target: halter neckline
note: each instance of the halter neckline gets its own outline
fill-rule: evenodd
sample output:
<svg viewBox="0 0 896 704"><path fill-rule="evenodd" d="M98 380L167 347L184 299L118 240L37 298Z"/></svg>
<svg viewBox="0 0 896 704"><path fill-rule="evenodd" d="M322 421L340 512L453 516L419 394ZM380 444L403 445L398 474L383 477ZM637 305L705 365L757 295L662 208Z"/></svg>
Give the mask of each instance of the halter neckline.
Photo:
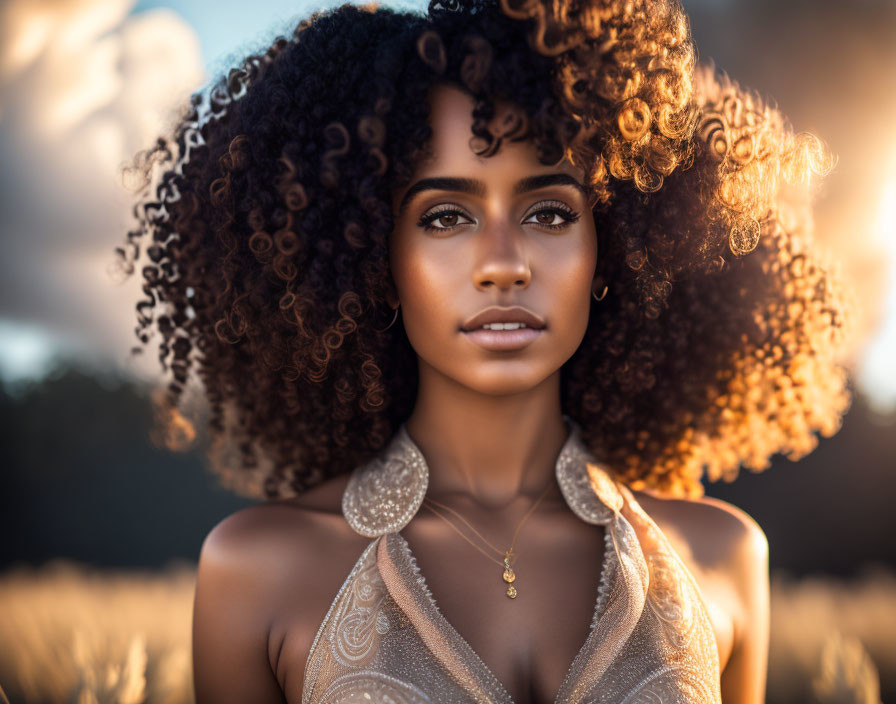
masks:
<svg viewBox="0 0 896 704"><path fill-rule="evenodd" d="M342 511L348 523L357 533L371 538L401 531L416 514L422 504L429 483L429 469L422 452L407 432L406 424L402 423L386 447L377 457L353 470L343 494ZM565 501L574 514L587 523L607 525L623 505L623 498L610 470L598 460L582 439L580 425L565 414L563 419L570 432L558 455L555 465L555 477Z"/></svg>

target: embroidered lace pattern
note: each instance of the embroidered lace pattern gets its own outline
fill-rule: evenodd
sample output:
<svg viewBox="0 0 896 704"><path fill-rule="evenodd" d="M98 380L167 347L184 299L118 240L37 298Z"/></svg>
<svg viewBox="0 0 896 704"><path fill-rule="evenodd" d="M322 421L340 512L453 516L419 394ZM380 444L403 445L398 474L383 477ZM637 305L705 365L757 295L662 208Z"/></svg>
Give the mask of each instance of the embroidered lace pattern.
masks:
<svg viewBox="0 0 896 704"><path fill-rule="evenodd" d="M315 637L307 661L301 704L348 704L376 702L384 704L433 704L440 702L514 703L504 686L441 613L405 539L399 533L420 508L428 483L428 467L419 449L402 425L386 449L373 461L354 470L344 492L342 507L345 518L356 532L372 538L338 592ZM554 700L555 704L720 704L720 671L714 634L697 583L651 518L645 513L626 486L616 481L584 444L577 423L564 416L570 432L554 466L558 485L570 509L583 521L605 527L604 557L589 635L575 657Z"/></svg>

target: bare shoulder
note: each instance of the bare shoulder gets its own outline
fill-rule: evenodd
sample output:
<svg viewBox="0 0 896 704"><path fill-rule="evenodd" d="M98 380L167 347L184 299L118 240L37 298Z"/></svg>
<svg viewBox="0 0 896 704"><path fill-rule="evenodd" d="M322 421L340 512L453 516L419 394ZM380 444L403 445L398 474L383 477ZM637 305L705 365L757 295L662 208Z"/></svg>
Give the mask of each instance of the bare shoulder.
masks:
<svg viewBox="0 0 896 704"><path fill-rule="evenodd" d="M725 501L709 497L694 499L668 498L654 492L632 491L636 500L657 525L697 581L714 628L722 673L723 701L740 702L760 701L763 690L769 638L769 584L768 541L757 521L741 509Z"/></svg>
<svg viewBox="0 0 896 704"><path fill-rule="evenodd" d="M300 690L304 675L304 665L314 636L336 592L369 540L353 532L341 514L341 497L347 477L338 476L295 498L266 501L232 513L213 527L203 542L197 574L193 630L194 663L197 701L227 702L232 701L281 702L283 692ZM241 669L226 666L235 662L246 663ZM223 669L229 677L218 676Z"/></svg>
<svg viewBox="0 0 896 704"><path fill-rule="evenodd" d="M341 514L341 497L346 479L341 474L296 497L264 501L232 513L215 525L204 540L200 558L216 564L229 564L234 571L244 572L257 578L264 574L292 576L287 568L312 564L321 549L329 552L339 540L350 537ZM265 567L273 568L266 572Z"/></svg>
<svg viewBox="0 0 896 704"><path fill-rule="evenodd" d="M741 567L745 568L761 566L763 559L767 559L768 543L765 533L755 519L741 509L723 500L705 496L697 499L666 497L655 492L633 491L635 498L669 538L684 541L694 561L703 569L722 569L728 571Z"/></svg>

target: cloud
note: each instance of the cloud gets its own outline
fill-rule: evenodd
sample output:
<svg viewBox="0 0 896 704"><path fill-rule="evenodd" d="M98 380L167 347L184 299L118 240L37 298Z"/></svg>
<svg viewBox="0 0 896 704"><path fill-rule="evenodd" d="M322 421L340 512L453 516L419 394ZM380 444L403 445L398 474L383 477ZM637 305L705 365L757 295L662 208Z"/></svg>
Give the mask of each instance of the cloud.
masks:
<svg viewBox="0 0 896 704"><path fill-rule="evenodd" d="M204 79L197 33L176 13L162 8L128 16L134 2L127 0L12 0L0 9L0 238L0 318L7 319L3 337L15 336L15 320L26 330L38 323L76 346L122 362L135 339L133 306L139 291L136 277L118 286L107 273L113 250L131 225L130 196L120 185L119 167L173 123L177 110Z"/></svg>

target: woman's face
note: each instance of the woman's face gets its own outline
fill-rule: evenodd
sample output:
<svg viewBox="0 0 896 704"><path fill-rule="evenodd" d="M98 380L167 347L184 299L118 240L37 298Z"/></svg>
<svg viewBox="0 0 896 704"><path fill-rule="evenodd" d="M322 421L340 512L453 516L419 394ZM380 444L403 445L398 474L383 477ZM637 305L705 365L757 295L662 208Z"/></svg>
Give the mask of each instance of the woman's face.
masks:
<svg viewBox="0 0 896 704"><path fill-rule="evenodd" d="M595 224L582 183L583 171L566 161L554 168L539 162L532 142L503 142L497 154L487 158L476 156L470 148L473 100L456 87L438 83L430 93L433 158L422 166L407 187L393 194L393 210L398 215L390 246L390 265L401 306L402 321L410 341L421 361L421 375L432 370L480 393L502 395L528 390L556 372L578 347L586 331L597 252ZM492 307L503 309L521 307L535 317L527 319L517 311L498 310L496 320L511 323L509 330L482 329L472 318ZM495 120L499 122L508 106L498 102ZM518 322L528 323L525 328L513 329Z"/></svg>

